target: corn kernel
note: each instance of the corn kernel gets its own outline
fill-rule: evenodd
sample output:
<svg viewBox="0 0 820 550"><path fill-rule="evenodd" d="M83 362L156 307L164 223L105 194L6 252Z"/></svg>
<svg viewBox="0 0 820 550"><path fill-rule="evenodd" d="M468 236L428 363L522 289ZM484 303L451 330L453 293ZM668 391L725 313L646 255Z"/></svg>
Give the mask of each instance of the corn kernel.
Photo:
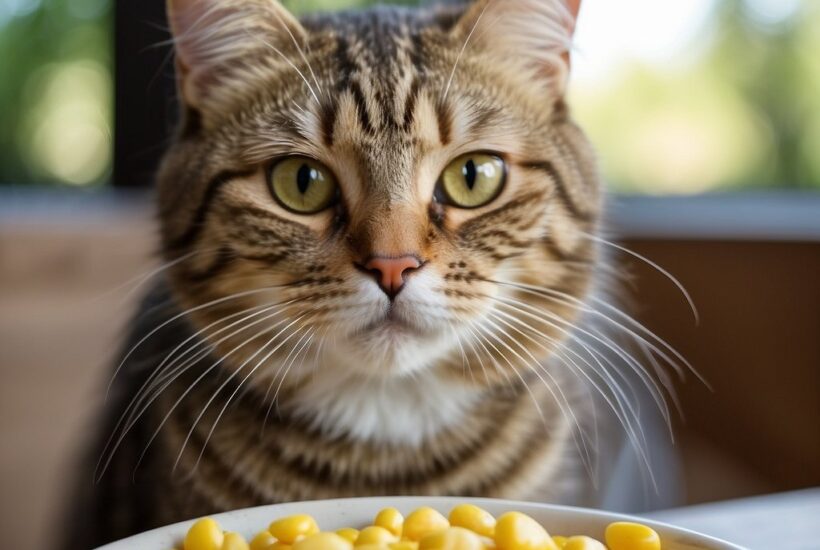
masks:
<svg viewBox="0 0 820 550"><path fill-rule="evenodd" d="M249 546L251 550L266 550L276 542L277 542L275 538L267 531L261 531L252 539Z"/></svg>
<svg viewBox="0 0 820 550"><path fill-rule="evenodd" d="M397 541L397 537L393 533L382 527L374 525L366 528L361 531L355 542L355 546L359 546L371 544L382 545Z"/></svg>
<svg viewBox="0 0 820 550"><path fill-rule="evenodd" d="M607 550L605 546L600 542L587 536L574 536L567 539L565 545L563 546L564 550Z"/></svg>
<svg viewBox="0 0 820 550"><path fill-rule="evenodd" d="M461 527L468 529L482 536L492 538L495 532L496 520L490 513L474 505L468 504L463 504L457 506L451 510L449 517L449 521L452 526Z"/></svg>
<svg viewBox="0 0 820 550"><path fill-rule="evenodd" d="M281 542L275 542L270 546L263 550L292 550L292 549L291 545Z"/></svg>
<svg viewBox="0 0 820 550"><path fill-rule="evenodd" d="M379 512L374 521L374 525L382 527L390 532L397 537L401 537L404 520L403 516L396 508L386 508Z"/></svg>
<svg viewBox="0 0 820 550"><path fill-rule="evenodd" d="M359 530L352 528L343 528L336 531L336 534L347 540L352 543L355 543L360 533Z"/></svg>
<svg viewBox="0 0 820 550"><path fill-rule="evenodd" d="M565 546L567 542L567 537L559 536L552 536L553 541L559 549L563 549Z"/></svg>
<svg viewBox="0 0 820 550"><path fill-rule="evenodd" d="M334 533L318 533L309 535L295 543L292 550L352 550L353 546L349 541Z"/></svg>
<svg viewBox="0 0 820 550"><path fill-rule="evenodd" d="M661 546L660 539L657 533L652 529L644 525L628 522L617 522L609 525L606 530L605 537L606 543L610 548L610 550L660 550Z"/></svg>
<svg viewBox="0 0 820 550"><path fill-rule="evenodd" d="M315 534L319 532L319 528L314 519L310 516L301 514L288 517L275 521L270 524L268 531L279 541L289 544L293 544L300 537L307 537Z"/></svg>
<svg viewBox="0 0 820 550"><path fill-rule="evenodd" d="M389 550L418 550L419 546L419 543L414 541L398 541L400 542L395 542L388 545Z"/></svg>
<svg viewBox="0 0 820 550"><path fill-rule="evenodd" d="M237 533L229 532L224 534L224 539L220 550L249 550L248 544L242 536Z"/></svg>
<svg viewBox="0 0 820 550"><path fill-rule="evenodd" d="M484 545L478 535L467 529L459 527L453 527L442 531L425 536L419 543L419 550L484 550Z"/></svg>
<svg viewBox="0 0 820 550"><path fill-rule="evenodd" d="M559 550L545 529L530 517L518 512L509 512L502 515L497 521L495 533L495 540L498 550Z"/></svg>
<svg viewBox="0 0 820 550"><path fill-rule="evenodd" d="M210 518L205 518L199 520L193 524L186 535L184 542L184 550L221 550L224 539L224 534L216 521Z"/></svg>
<svg viewBox="0 0 820 550"><path fill-rule="evenodd" d="M434 509L427 507L422 507L409 514L404 523L403 534L405 538L414 541L419 541L427 535L449 528L449 522L444 516Z"/></svg>

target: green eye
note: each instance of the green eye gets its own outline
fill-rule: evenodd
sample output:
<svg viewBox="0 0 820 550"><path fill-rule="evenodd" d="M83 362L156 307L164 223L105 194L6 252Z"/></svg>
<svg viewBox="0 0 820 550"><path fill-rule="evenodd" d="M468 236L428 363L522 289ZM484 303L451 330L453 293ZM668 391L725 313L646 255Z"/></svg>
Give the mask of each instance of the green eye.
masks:
<svg viewBox="0 0 820 550"><path fill-rule="evenodd" d="M457 158L444 171L441 177L440 185L448 200L452 205L462 208L477 208L488 204L498 196L503 188L506 178L507 169L505 161L497 156L485 153L470 153Z"/></svg>
<svg viewBox="0 0 820 550"><path fill-rule="evenodd" d="M337 197L337 183L330 170L318 162L305 157L291 157L280 161L272 167L269 177L269 184L273 195L280 204L287 209L299 214L315 214L328 208L334 203Z"/></svg>

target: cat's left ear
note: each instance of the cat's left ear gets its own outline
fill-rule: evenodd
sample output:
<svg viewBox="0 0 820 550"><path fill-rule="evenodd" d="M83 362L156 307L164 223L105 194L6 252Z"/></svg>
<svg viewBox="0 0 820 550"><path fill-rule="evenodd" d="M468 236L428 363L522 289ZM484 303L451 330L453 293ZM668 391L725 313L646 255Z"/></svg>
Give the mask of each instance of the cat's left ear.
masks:
<svg viewBox="0 0 820 550"><path fill-rule="evenodd" d="M569 73L572 42L577 16L580 9L581 0L475 0L461 17L453 30L457 37L471 47L478 47L497 61L528 73L534 83L542 83L551 94L564 95Z"/></svg>

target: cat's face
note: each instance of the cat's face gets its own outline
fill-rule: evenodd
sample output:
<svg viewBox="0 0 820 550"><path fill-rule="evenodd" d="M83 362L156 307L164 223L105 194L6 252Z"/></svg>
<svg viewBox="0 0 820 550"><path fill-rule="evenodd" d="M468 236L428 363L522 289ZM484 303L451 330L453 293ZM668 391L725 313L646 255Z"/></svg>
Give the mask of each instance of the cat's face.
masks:
<svg viewBox="0 0 820 550"><path fill-rule="evenodd" d="M180 0L171 2L170 13L176 34L181 93L187 112L183 130L167 156L159 180L159 201L167 259L186 257L171 270L174 291L195 324L233 367L266 379L289 375L293 381L322 369L366 376L401 376L436 367L483 384L515 375L529 358L544 357L566 336L595 268L594 245L585 235L593 232L598 213L598 181L588 144L567 117L562 98L566 75L565 54L572 17L558 0L477 1L466 7L435 12L391 9L311 18L299 23L272 0Z"/></svg>

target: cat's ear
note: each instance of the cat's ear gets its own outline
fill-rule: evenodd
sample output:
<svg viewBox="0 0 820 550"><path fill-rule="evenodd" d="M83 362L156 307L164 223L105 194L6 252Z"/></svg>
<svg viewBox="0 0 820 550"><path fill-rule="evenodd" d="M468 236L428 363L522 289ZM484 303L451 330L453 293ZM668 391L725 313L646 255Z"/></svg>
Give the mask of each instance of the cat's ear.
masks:
<svg viewBox="0 0 820 550"><path fill-rule="evenodd" d="M303 42L306 33L298 21L276 0L167 0L167 11L176 50L177 68L180 90L185 102L195 107L209 96L215 87L230 85L229 79L244 68L248 70L258 60L277 56L276 51L290 44Z"/></svg>
<svg viewBox="0 0 820 550"><path fill-rule="evenodd" d="M576 19L580 8L581 0L475 0L463 14L453 30L457 37L470 47L480 47L486 53L507 65L512 65L532 76L532 82L542 84L552 93L561 95L565 93L570 64L570 54Z"/></svg>

